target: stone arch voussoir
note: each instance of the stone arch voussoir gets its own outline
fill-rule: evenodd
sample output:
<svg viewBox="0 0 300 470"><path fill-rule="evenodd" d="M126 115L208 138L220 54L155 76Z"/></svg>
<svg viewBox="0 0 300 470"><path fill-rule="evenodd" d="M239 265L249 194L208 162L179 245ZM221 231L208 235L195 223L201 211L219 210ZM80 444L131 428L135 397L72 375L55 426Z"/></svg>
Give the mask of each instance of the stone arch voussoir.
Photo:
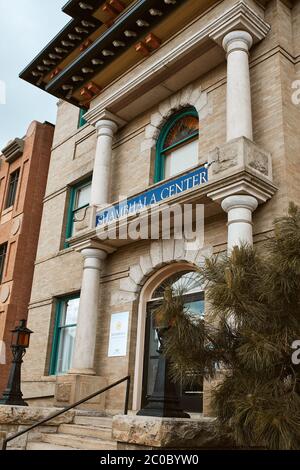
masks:
<svg viewBox="0 0 300 470"><path fill-rule="evenodd" d="M190 106L194 106L198 113L200 121L212 113L212 107L209 102L209 98L206 92L201 90L201 87L193 85L188 85L187 87L160 103L156 111L150 116L150 123L146 126L144 139L141 148L142 151L150 149L154 147L160 134L161 130L166 122L174 113Z"/></svg>
<svg viewBox="0 0 300 470"><path fill-rule="evenodd" d="M148 279L156 272L160 269L166 266L177 263L184 263L188 264L192 267L196 268L202 265L206 257L212 256L212 248L207 246L202 248L189 249L189 244L185 239L178 240L171 239L163 240L153 241L150 246L149 254L141 256L138 263L130 267L129 272L129 276L120 280L119 291L112 296L112 304L121 304L136 301L143 286Z"/></svg>

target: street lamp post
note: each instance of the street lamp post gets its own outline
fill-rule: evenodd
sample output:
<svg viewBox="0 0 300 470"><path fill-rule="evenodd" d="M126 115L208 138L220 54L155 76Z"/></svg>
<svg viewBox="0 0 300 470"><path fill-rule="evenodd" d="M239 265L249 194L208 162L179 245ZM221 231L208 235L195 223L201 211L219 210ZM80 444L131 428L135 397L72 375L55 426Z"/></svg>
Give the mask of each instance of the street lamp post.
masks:
<svg viewBox="0 0 300 470"><path fill-rule="evenodd" d="M23 395L21 391L21 367L25 353L29 346L30 336L33 332L26 327L26 320L21 320L19 325L12 332L12 337L11 346L13 357L12 365L11 367L7 386L0 401L0 405L6 405L29 406L23 399Z"/></svg>

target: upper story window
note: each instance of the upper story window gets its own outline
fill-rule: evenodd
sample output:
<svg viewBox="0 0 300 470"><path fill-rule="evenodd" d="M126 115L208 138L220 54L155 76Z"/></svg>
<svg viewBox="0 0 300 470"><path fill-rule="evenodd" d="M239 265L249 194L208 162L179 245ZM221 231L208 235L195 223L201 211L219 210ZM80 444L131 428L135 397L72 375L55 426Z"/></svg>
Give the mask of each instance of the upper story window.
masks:
<svg viewBox="0 0 300 470"><path fill-rule="evenodd" d="M3 243L5 244L0 245L0 283L2 282L3 274L4 270L5 262L7 251L7 243Z"/></svg>
<svg viewBox="0 0 300 470"><path fill-rule="evenodd" d="M87 122L84 117L87 111L86 109L81 108L79 113L78 128L80 128L84 126Z"/></svg>
<svg viewBox="0 0 300 470"><path fill-rule="evenodd" d="M162 130L157 145L155 176L155 182L167 179L186 170L187 169L194 166L198 163L198 148L199 126L199 120L197 112L194 108L190 108L174 115L166 124Z"/></svg>
<svg viewBox="0 0 300 470"><path fill-rule="evenodd" d="M92 182L90 178L76 185L71 188L69 208L68 211L68 216L66 232L66 239L71 238L74 233L74 223L76 219L76 213L90 205L91 189L91 184Z"/></svg>
<svg viewBox="0 0 300 470"><path fill-rule="evenodd" d="M13 206L14 204L17 192L19 177L20 173L20 169L18 169L10 175L10 177L7 195L6 200L5 209L7 209Z"/></svg>

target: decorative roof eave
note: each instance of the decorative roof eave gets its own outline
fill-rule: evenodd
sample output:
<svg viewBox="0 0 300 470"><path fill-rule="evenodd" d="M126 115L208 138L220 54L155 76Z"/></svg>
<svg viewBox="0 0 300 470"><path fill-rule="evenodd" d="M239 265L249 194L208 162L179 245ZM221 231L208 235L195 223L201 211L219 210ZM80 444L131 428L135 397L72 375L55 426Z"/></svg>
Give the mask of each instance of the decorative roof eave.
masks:
<svg viewBox="0 0 300 470"><path fill-rule="evenodd" d="M215 44L221 44L223 36L236 28L250 32L255 43L267 36L270 30L270 25L265 21L263 11L258 15L259 9L253 10L241 0L217 16L209 23L200 25L194 34L188 35L175 47L168 50L155 61L134 74L128 74L114 84L112 88L104 91L101 99L94 102L85 117L88 122L94 122L107 109L125 120L130 119L140 113L153 107L159 100L155 101L154 95L158 82L162 84L172 76L185 63L185 58L193 56L193 51L197 51L197 58L203 54L204 61L208 61L206 53L210 51L210 70L224 61L225 54L223 48L218 48L220 55L213 54ZM184 77L177 89L183 88L182 94L186 95ZM170 89L169 96L173 93ZM197 75L195 79L201 76Z"/></svg>
<svg viewBox="0 0 300 470"><path fill-rule="evenodd" d="M44 88L45 84L42 80L47 74L53 70L78 47L83 43L83 41L102 25L102 22L93 17L89 20L83 19L72 19L54 38L41 52L19 75L21 78L39 87Z"/></svg>
<svg viewBox="0 0 300 470"><path fill-rule="evenodd" d="M63 6L62 11L65 13L74 18L82 18L91 16L99 7L102 4L97 0L70 0Z"/></svg>
<svg viewBox="0 0 300 470"><path fill-rule="evenodd" d="M7 144L5 148L1 151L7 163L11 163L23 155L24 147L24 141L23 139L15 138L15 139Z"/></svg>
<svg viewBox="0 0 300 470"><path fill-rule="evenodd" d="M53 78L44 89L52 94L76 105L80 104L72 97L73 93L81 88L120 55L131 47L142 37L151 31L151 29L164 19L167 14L171 13L186 0L169 1L157 0L137 0L134 4L119 17L115 23L92 44L75 60Z"/></svg>

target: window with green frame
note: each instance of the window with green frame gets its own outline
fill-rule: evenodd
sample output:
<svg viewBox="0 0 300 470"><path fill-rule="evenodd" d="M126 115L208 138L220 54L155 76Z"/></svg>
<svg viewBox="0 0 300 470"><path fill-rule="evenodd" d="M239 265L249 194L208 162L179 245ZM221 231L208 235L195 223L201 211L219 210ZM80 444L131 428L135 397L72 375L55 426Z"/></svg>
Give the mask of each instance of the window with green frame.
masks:
<svg viewBox="0 0 300 470"><path fill-rule="evenodd" d="M66 232L66 240L72 237L74 232L74 223L76 219L76 213L82 209L89 206L90 202L91 190L91 185L92 181L91 177L76 185L71 187L70 192L70 199L68 212ZM69 247L68 246L67 242L65 242L65 248Z"/></svg>
<svg viewBox="0 0 300 470"><path fill-rule="evenodd" d="M172 116L165 125L162 130L157 143L155 169L155 182L162 181L182 172L191 167L195 166L198 162L199 119L197 111L193 108L188 108L177 113Z"/></svg>
<svg viewBox="0 0 300 470"><path fill-rule="evenodd" d="M72 358L74 346L80 298L78 293L75 295L66 297L57 300L55 323L50 368L50 375L61 375L67 373L70 369L72 365Z"/></svg>
<svg viewBox="0 0 300 470"><path fill-rule="evenodd" d="M81 108L79 112L78 128L80 128L84 126L84 125L88 123L87 122L84 117L87 111L87 109L85 109Z"/></svg>

